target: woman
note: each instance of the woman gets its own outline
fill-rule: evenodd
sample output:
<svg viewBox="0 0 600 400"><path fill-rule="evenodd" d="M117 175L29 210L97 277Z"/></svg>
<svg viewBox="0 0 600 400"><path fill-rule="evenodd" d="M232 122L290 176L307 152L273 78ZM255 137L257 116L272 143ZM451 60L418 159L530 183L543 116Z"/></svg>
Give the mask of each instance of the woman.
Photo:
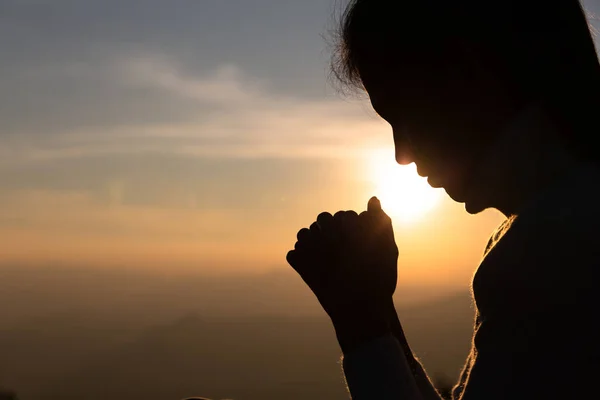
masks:
<svg viewBox="0 0 600 400"><path fill-rule="evenodd" d="M600 371L600 329L595 322L600 303L597 293L600 261L600 225L599 152L595 120L599 109L600 67L585 15L578 0L507 0L491 4L473 0L458 1L354 0L348 6L341 25L334 72L343 84L366 90L375 111L391 125L399 164L415 163L420 174L434 187L443 187L454 200L464 203L467 211L474 214L493 207L505 214L506 220L492 237L472 283L476 312L473 347L452 397L463 400L599 398L594 380ZM393 306L398 250L394 241L391 222L374 197L361 215L354 212L322 213L310 227L299 231L295 247L286 259L310 287L331 319L344 356L344 372L353 399L441 399L420 363L412 353Z"/></svg>

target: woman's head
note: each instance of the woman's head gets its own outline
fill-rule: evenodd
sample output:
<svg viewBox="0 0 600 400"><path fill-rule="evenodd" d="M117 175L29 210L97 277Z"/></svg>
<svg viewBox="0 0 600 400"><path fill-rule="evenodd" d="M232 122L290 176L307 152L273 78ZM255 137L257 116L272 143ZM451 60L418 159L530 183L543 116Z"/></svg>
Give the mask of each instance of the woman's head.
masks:
<svg viewBox="0 0 600 400"><path fill-rule="evenodd" d="M590 151L588 126L599 103L594 99L600 86L600 71L594 45L585 17L578 0L506 0L492 5L473 0L451 2L444 0L354 0L348 5L340 27L338 49L333 65L335 75L343 84L366 90L376 111L392 125L397 158L400 163L415 162L421 174L430 176L431 185L444 187L452 197L462 202L469 178L484 151L517 112L532 102L542 103L573 150L583 157L596 158L596 151Z"/></svg>

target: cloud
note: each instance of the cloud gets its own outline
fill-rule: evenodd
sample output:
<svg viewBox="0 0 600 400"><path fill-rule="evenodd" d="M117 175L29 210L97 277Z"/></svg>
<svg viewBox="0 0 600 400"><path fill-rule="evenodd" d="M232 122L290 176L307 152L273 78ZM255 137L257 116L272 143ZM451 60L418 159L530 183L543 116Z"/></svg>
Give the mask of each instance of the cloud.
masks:
<svg viewBox="0 0 600 400"><path fill-rule="evenodd" d="M176 61L163 55L143 55L118 59L103 65L76 65L69 68L47 71L45 75L59 72L93 80L99 76L111 76L110 84L119 88L114 97L109 96L103 101L121 104L127 109L130 98L120 99L119 93L130 91L139 92L185 105L183 113L175 120L160 121L152 117L153 107L148 108L149 121L144 123L136 114L128 124L126 114L120 118L121 123L108 126L87 125L83 122L71 126L63 131L53 129L52 134L42 135L38 132L23 132L18 135L5 135L0 138L3 163L41 162L64 158L78 158L92 155L158 153L166 153L200 157L225 157L242 158L351 157L360 154L365 146L382 145L387 139L385 124L377 119L365 103L349 103L337 98L315 99L311 100L273 93L269 87L269 83L252 78L233 65L222 65L214 70L189 73ZM85 114L95 110L80 110L76 112ZM88 95L95 96L93 87ZM89 106L95 108L93 101Z"/></svg>
<svg viewBox="0 0 600 400"><path fill-rule="evenodd" d="M148 59L152 62L150 75L157 77L161 57L189 78L204 77L224 65L238 65L251 76L272 82L271 90L302 95L321 95L324 81L323 67L318 56L323 42L318 34L323 5L320 0L297 1L293 0L224 1L220 0L187 1L137 0L106 0L99 2L63 0L47 1L0 1L0 46L5 56L0 59L0 135L48 135L81 128L108 128L134 124L177 124L189 116L212 112L208 107L198 108L197 104L153 85L123 85L114 64L120 60ZM163 73L163 85L177 85L181 84Z"/></svg>
<svg viewBox="0 0 600 400"><path fill-rule="evenodd" d="M141 57L122 60L120 64L122 70L130 84L160 88L178 96L200 102L214 105L233 106L239 103L247 103L260 94L258 87L253 87L249 81L244 82L244 74L234 65L221 65L214 71L200 77L184 76L176 62L163 56L155 56L153 57Z"/></svg>
<svg viewBox="0 0 600 400"><path fill-rule="evenodd" d="M319 35L328 16L326 8L320 0L260 0L256 2L208 0L200 2L125 1L111 0L96 3L65 1L15 1L3 2L0 14L0 46L10 55L0 60L0 168L31 163L47 163L63 159L81 159L92 156L119 156L154 153L207 158L251 158L346 157L355 155L374 130L381 131L384 126L365 111L368 107L327 97L322 51L325 44Z"/></svg>

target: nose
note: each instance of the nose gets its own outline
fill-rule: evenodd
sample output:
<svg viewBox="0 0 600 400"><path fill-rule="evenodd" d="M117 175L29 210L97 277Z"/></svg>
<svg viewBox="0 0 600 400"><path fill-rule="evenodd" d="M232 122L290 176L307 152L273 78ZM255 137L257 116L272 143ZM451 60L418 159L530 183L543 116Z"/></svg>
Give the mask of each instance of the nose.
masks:
<svg viewBox="0 0 600 400"><path fill-rule="evenodd" d="M415 161L413 149L409 138L403 130L394 128L393 132L395 149L395 157L398 164L403 165L407 165Z"/></svg>

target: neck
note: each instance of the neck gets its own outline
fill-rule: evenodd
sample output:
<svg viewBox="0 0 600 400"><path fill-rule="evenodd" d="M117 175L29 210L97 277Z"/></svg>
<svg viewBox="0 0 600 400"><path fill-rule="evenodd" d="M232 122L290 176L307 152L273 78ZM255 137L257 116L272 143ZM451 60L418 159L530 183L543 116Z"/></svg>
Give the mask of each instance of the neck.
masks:
<svg viewBox="0 0 600 400"><path fill-rule="evenodd" d="M522 112L505 133L499 137L482 165L478 188L481 192L481 203L486 203L487 207L495 208L501 212L507 217L516 215L544 189L577 164L577 158L568 151L561 138L561 134L541 107L533 106ZM476 204L467 204L467 208L477 208Z"/></svg>

